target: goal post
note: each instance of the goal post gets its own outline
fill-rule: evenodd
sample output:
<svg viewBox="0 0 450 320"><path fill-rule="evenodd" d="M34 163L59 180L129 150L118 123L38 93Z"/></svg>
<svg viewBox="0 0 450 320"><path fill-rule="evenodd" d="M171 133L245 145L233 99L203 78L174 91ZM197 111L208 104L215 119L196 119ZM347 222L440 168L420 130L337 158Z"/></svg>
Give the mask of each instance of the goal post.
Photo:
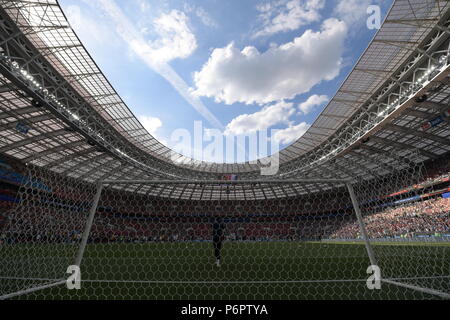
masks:
<svg viewBox="0 0 450 320"><path fill-rule="evenodd" d="M360 205L357 199L353 186L350 182L347 182L346 185L352 202L353 208L354 211L357 218L358 223L360 232L364 241L366 249L370 262L372 266L377 266L378 264L375 257L366 229L363 218L361 212Z"/></svg>
<svg viewBox="0 0 450 320"><path fill-rule="evenodd" d="M233 181L209 180L105 180L92 184L69 179L62 181L57 174L30 169L30 180L22 185L20 192L21 202L12 210L2 234L6 235L0 249L3 266L0 276L0 299L14 298L89 299L266 299L323 299L449 298L449 246L432 245L415 237L400 237L396 230L404 223L403 211L409 211L408 203L398 209L385 195L401 186L412 185L410 178L418 173L412 172L391 179L391 187L383 181L334 179L241 180ZM71 264L81 269L81 289L69 290L67 286L67 269ZM429 221L420 215L410 217L419 229L427 230ZM215 224L221 231L220 249L214 240ZM413 211L430 204L424 202L414 202ZM372 275L372 284L379 280L382 285L369 287L369 279ZM368 274L369 266L380 268L379 275L373 269Z"/></svg>
<svg viewBox="0 0 450 320"><path fill-rule="evenodd" d="M84 253L88 240L91 230L93 223L100 199L103 187L103 183L99 182L96 187L96 191L94 199L89 211L89 215L86 222L85 228L84 228L79 249L75 261L75 266L80 267L81 263Z"/></svg>
<svg viewBox="0 0 450 320"><path fill-rule="evenodd" d="M0 299L40 297L40 294L47 291L65 287L66 281L69 276L66 271L70 265L75 265L77 253L81 247L82 231L88 218L89 209L97 192L94 184L68 178L56 173L33 166L29 166L14 174L21 181L17 191L15 205L3 214L6 222L0 227ZM53 298L50 294L41 298Z"/></svg>

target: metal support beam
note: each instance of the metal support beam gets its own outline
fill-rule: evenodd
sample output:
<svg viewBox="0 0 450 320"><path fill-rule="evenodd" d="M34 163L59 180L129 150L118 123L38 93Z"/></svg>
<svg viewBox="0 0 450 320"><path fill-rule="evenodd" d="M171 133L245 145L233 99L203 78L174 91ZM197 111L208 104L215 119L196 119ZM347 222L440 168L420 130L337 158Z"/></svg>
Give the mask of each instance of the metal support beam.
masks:
<svg viewBox="0 0 450 320"><path fill-rule="evenodd" d="M438 158L438 155L437 155L433 153L422 149L418 149L411 145L392 140L386 138L382 138L375 135L371 136L371 140L377 143L384 144L382 145L392 146L400 149L407 150L416 150L421 154L429 158L434 159Z"/></svg>
<svg viewBox="0 0 450 320"><path fill-rule="evenodd" d="M0 153L5 153L11 150L14 150L21 147L25 146L29 144L37 143L41 141L46 139L50 139L66 134L68 135L70 133L63 129L59 129L54 131L48 132L38 135L33 136L7 145L7 146L0 148Z"/></svg>
<svg viewBox="0 0 450 320"><path fill-rule="evenodd" d="M434 110L435 112L440 113L446 111L450 106L447 104L438 103L430 101L426 101L417 105L417 106L422 107L426 107Z"/></svg>
<svg viewBox="0 0 450 320"><path fill-rule="evenodd" d="M76 148L82 146L86 144L86 141L82 140L81 140L63 145L60 145L51 149L48 149L44 151L40 152L34 153L30 156L22 160L25 163L44 158L49 155L63 151L70 150L72 150L72 148ZM77 152L77 149L72 151Z"/></svg>
<svg viewBox="0 0 450 320"><path fill-rule="evenodd" d="M17 90L11 85L13 84L4 84L6 85L1 85L0 88L0 94L3 93Z"/></svg>
<svg viewBox="0 0 450 320"><path fill-rule="evenodd" d="M444 145L450 145L450 140L447 138L442 137L434 135L429 133L408 128L393 124L390 124L385 127L393 131L406 133L411 135L416 136L430 140L431 140Z"/></svg>
<svg viewBox="0 0 450 320"><path fill-rule="evenodd" d="M300 184L317 183L332 184L349 183L349 180L343 179L299 179L295 180L239 180L235 181L209 180L105 180L100 183L107 184L158 184L173 185L177 184L181 185L186 184L224 184L228 185L243 184Z"/></svg>

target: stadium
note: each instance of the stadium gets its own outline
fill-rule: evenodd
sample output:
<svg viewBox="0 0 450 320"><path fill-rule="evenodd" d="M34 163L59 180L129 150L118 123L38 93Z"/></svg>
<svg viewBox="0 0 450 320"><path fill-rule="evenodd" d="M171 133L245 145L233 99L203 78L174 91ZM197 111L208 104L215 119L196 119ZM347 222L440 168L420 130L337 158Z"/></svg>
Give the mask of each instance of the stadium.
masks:
<svg viewBox="0 0 450 320"><path fill-rule="evenodd" d="M450 299L450 5L449 1L395 0L381 26L337 91L306 133L289 146L266 158L238 163L215 163L193 159L172 150L160 142L145 129L102 72L72 28L57 0L1 0L0 10L0 299L108 299L192 300L403 299ZM279 166L276 174L262 176L261 171L274 162ZM375 287L368 285L374 271Z"/></svg>

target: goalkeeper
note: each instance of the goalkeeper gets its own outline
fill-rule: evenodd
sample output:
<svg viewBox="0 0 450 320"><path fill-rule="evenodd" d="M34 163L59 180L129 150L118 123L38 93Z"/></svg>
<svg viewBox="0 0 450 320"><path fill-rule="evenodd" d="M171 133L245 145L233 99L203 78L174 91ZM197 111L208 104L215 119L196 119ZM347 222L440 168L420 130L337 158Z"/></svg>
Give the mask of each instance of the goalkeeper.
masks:
<svg viewBox="0 0 450 320"><path fill-rule="evenodd" d="M218 217L214 219L213 226L213 239L214 253L216 260L216 266L220 267L221 261L221 255L222 243L224 239L224 232L225 226L223 222L222 218Z"/></svg>

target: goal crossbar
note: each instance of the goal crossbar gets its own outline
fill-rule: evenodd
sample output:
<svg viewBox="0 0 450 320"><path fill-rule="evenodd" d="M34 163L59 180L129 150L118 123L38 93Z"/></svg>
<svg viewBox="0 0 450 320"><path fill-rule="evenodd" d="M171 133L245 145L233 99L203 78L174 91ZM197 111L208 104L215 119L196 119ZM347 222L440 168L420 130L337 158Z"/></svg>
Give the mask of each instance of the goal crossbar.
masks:
<svg viewBox="0 0 450 320"><path fill-rule="evenodd" d="M172 184L176 185L179 184L245 184L297 184L318 183L341 184L346 184L351 182L351 180L345 179L326 179L323 178L319 179L297 179L275 180L269 180L271 179L263 180L207 180L104 180L97 182L100 184L163 184L169 185Z"/></svg>

